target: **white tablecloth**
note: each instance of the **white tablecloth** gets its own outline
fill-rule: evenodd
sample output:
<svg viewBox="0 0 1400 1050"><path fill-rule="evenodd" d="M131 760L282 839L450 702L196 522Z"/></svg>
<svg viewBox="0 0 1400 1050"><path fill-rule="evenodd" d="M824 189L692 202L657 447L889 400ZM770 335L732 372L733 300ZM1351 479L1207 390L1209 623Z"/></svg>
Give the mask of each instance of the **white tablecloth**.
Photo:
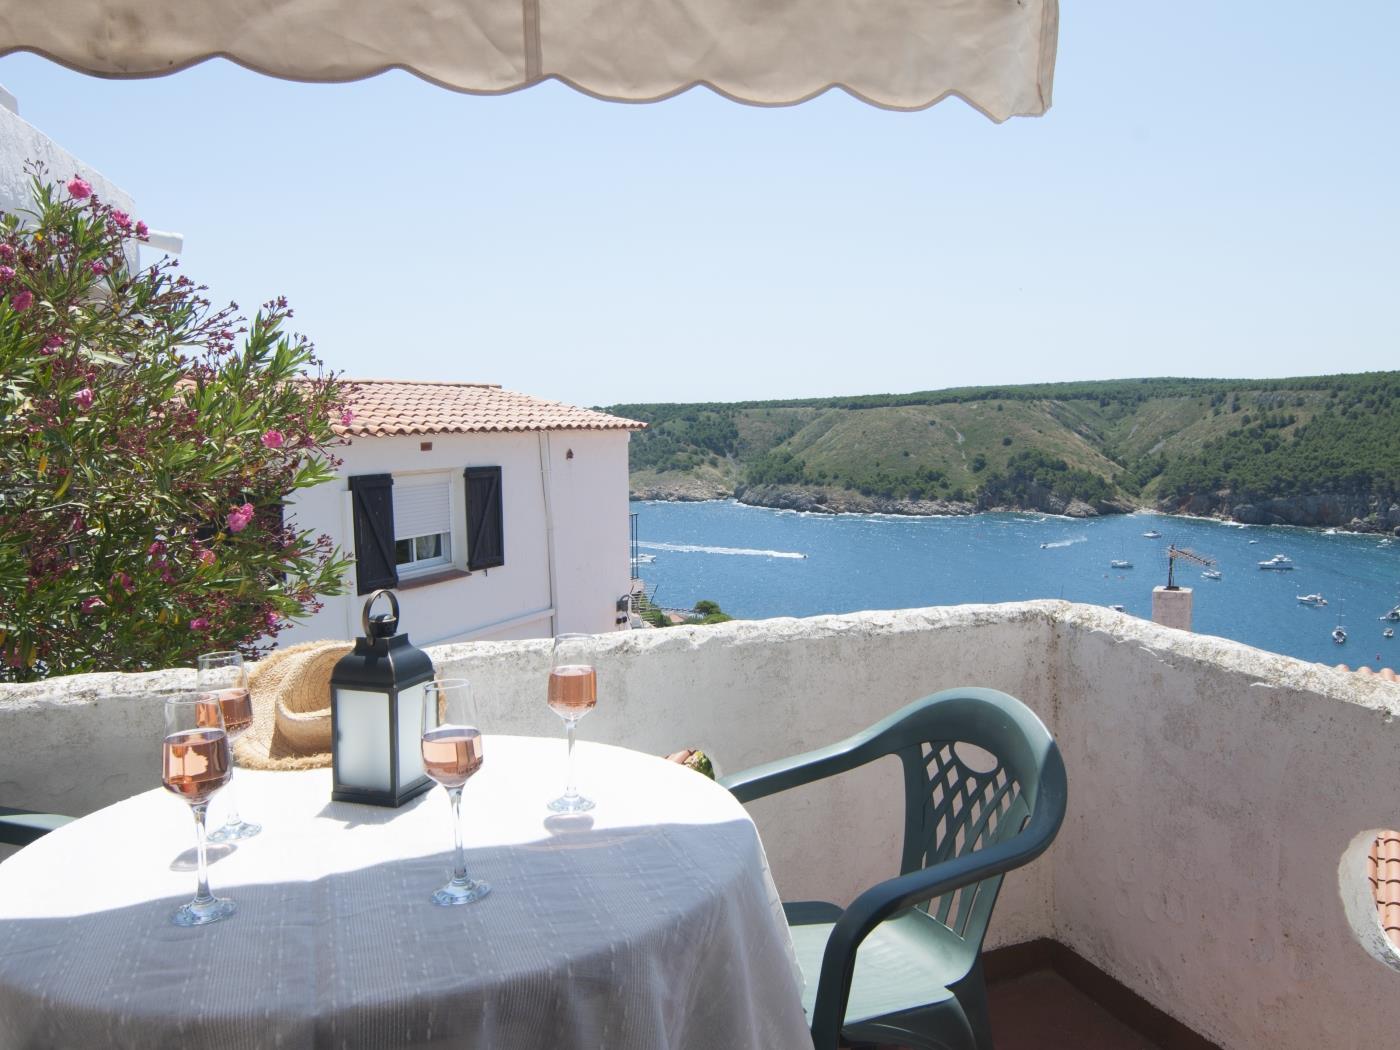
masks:
<svg viewBox="0 0 1400 1050"><path fill-rule="evenodd" d="M755 827L729 793L689 769L623 749L585 743L579 746L579 785L599 805L588 815L554 816L544 806L563 786L563 740L487 736L484 768L467 786L463 801L469 874L493 884L491 896L468 906L437 908L428 897L451 873L450 805L439 788L397 810L331 802L329 770L297 773L237 772L239 809L265 830L210 866L212 890L237 900L240 912L226 921L193 930L170 925L170 911L193 893L193 823L184 804L160 789L133 797L54 832L0 864L0 1047L293 1048L420 1047L753 1050L810 1047L786 928Z"/></svg>

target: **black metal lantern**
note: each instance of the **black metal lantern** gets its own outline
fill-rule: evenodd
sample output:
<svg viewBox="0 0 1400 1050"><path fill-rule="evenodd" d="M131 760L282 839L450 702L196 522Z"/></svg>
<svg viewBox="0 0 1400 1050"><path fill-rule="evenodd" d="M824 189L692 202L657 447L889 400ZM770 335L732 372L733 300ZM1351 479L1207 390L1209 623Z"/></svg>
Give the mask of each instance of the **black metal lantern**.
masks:
<svg viewBox="0 0 1400 1050"><path fill-rule="evenodd" d="M333 740L333 800L396 807L429 789L432 783L425 774L421 754L423 686L435 676L428 654L412 646L406 633L398 633L399 605L393 592L383 588L369 595L362 614L364 636L357 639L353 650L337 662L330 680ZM392 612L371 616L370 609L381 596L388 597Z"/></svg>

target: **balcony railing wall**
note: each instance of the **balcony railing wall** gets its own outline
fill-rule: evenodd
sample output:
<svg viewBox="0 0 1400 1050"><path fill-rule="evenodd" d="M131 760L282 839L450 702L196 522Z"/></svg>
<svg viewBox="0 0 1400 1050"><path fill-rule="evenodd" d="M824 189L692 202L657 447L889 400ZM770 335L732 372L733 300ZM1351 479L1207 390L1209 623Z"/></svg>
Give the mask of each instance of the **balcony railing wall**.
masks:
<svg viewBox="0 0 1400 1050"><path fill-rule="evenodd" d="M600 701L580 735L660 754L688 745L709 750L724 772L833 742L928 692L963 684L993 685L1027 701L1056 733L1068 765L1071 805L1059 840L1046 857L1007 880L989 935L992 946L1048 937L1059 940L1174 1017L1226 1048L1361 1046L1400 1026L1400 962L1381 940L1359 844L1375 829L1400 826L1400 688L1212 638L1169 630L1094 607L1034 602L994 606L965 606L620 633L599 638ZM160 712L138 694L182 675L91 676L0 690L0 802L79 813L156 783ZM785 897L843 901L896 870L902 793L893 762L753 804L775 877ZM439 669L475 680L488 732L560 734L559 722L544 705L547 641L446 646L430 650ZM87 756L80 769L53 761L58 739Z"/></svg>

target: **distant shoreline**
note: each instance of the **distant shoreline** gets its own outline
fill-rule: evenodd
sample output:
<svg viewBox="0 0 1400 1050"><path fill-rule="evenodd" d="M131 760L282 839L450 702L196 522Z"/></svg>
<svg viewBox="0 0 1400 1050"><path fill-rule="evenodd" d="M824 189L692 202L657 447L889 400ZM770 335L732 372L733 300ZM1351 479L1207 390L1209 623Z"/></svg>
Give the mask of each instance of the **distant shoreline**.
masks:
<svg viewBox="0 0 1400 1050"><path fill-rule="evenodd" d="M1039 507L1009 506L979 507L971 502L887 500L877 497L861 497L872 506L868 509L836 508L829 502L818 502L813 498L810 505L792 505L806 500L763 502L743 497L749 493L717 492L703 495L692 492L663 494L653 489L629 492L629 502L684 503L733 503L762 509L828 516L863 516L882 515L900 517L965 517L983 513L1011 513L1050 516L1070 521L1101 517L1138 514L1209 522L1241 529L1270 527L1293 528L1355 536L1400 537L1400 527L1393 531L1383 527L1360 529L1328 524L1298 524L1286 522L1243 522L1229 516L1175 511L1145 505L1131 506L1100 512L1089 507L1090 513L1067 514ZM930 504L941 504L955 509L912 509Z"/></svg>

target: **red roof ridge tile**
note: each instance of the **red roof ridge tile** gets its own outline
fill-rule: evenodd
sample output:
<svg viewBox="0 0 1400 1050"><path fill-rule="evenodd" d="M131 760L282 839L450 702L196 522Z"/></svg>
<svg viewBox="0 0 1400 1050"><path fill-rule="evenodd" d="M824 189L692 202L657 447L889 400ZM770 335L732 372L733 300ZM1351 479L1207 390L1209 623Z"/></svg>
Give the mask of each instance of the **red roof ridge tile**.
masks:
<svg viewBox="0 0 1400 1050"><path fill-rule="evenodd" d="M501 384L476 381L420 380L415 379L361 378L339 377L340 381L348 385L387 384L411 386L469 387L491 389L501 389Z"/></svg>

